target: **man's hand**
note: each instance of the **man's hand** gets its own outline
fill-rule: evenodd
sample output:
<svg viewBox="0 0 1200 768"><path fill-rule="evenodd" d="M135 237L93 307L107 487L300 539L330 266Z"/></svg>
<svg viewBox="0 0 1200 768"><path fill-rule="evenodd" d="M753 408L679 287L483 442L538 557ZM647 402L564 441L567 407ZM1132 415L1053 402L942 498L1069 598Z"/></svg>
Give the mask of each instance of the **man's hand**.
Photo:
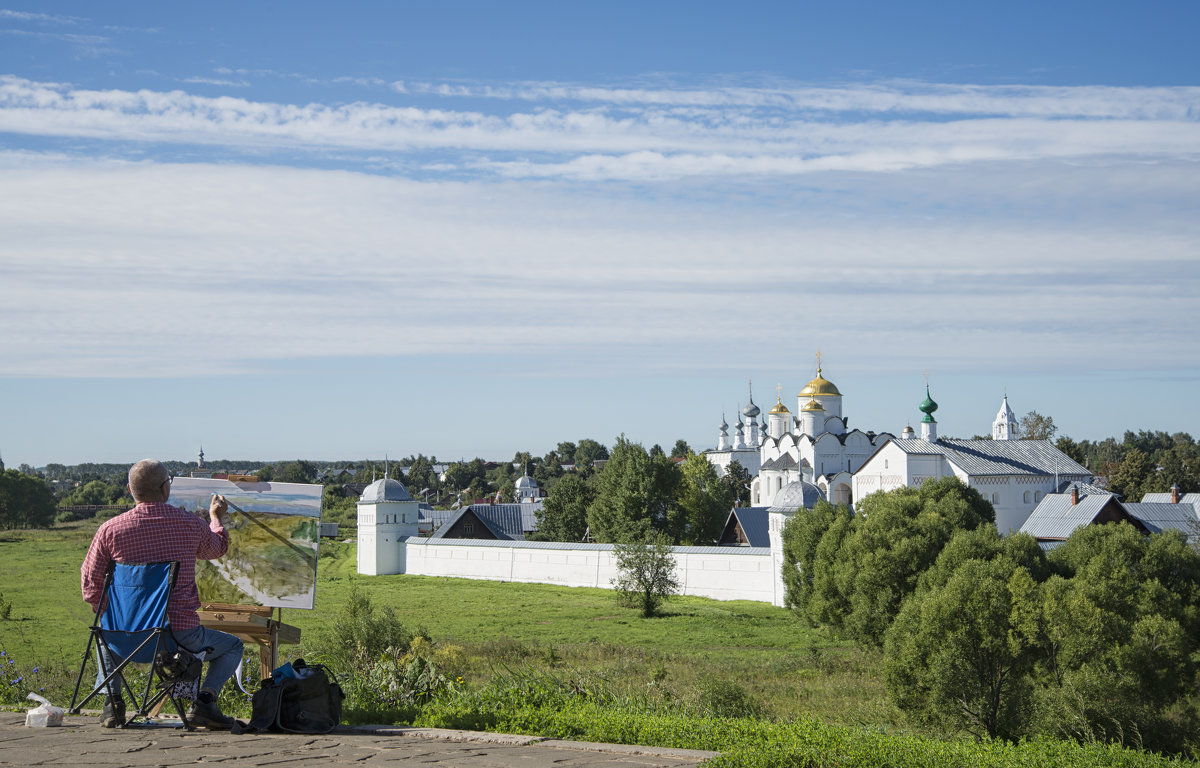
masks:
<svg viewBox="0 0 1200 768"><path fill-rule="evenodd" d="M222 524L228 508L228 504L224 497L218 494L213 494L210 504L210 518Z"/></svg>

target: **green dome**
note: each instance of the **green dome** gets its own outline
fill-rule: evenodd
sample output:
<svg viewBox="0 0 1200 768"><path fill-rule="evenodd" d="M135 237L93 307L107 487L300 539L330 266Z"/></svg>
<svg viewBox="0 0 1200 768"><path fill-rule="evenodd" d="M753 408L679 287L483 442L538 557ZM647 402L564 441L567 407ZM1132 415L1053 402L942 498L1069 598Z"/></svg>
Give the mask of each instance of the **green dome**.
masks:
<svg viewBox="0 0 1200 768"><path fill-rule="evenodd" d="M919 410L926 415L922 421L925 423L937 423L933 417L933 413L938 409L938 405L930 396L928 384L927 389L926 397L923 402L919 405Z"/></svg>

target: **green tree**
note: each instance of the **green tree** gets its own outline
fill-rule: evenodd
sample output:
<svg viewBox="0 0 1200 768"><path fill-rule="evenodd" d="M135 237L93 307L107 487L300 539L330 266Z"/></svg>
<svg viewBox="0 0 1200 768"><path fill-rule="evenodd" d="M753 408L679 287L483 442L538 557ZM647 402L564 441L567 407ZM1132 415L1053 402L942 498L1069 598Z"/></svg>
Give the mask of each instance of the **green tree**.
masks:
<svg viewBox="0 0 1200 768"><path fill-rule="evenodd" d="M1134 739L1151 749L1178 750L1181 737L1197 737L1196 722L1178 709L1196 684L1200 631L1200 556L1177 531L1145 536L1125 523L1081 527L1048 556L1056 572L1042 584L1041 611L1034 622L1041 651L1039 662L1043 683L1036 708L1038 730L1050 736L1108 741Z"/></svg>
<svg viewBox="0 0 1200 768"><path fill-rule="evenodd" d="M686 441L682 439L678 439L675 443L670 454L670 458L687 458L692 452L692 450Z"/></svg>
<svg viewBox="0 0 1200 768"><path fill-rule="evenodd" d="M1137 448L1132 448L1126 453L1124 458L1115 468L1108 478L1109 490L1130 502L1139 502L1153 481L1155 472L1154 464L1149 456Z"/></svg>
<svg viewBox="0 0 1200 768"><path fill-rule="evenodd" d="M664 456L653 460L640 444L630 442L623 435L618 438L611 456L596 478L596 495L588 511L588 521L592 536L599 542L615 542L642 538L651 527L661 528L665 526L668 508L673 498L678 482L678 468Z"/></svg>
<svg viewBox="0 0 1200 768"><path fill-rule="evenodd" d="M576 444L573 442L559 442L556 447L555 450L563 464L576 464Z"/></svg>
<svg viewBox="0 0 1200 768"><path fill-rule="evenodd" d="M739 462L734 460L725 468L725 472L721 477L721 481L726 487L731 498L736 502L740 502L741 506L748 506L750 502L750 485L752 477L746 468Z"/></svg>
<svg viewBox="0 0 1200 768"><path fill-rule="evenodd" d="M447 484L453 489L460 490L468 488L474 480L484 481L486 479L482 459L476 458L468 462L458 462L448 465L445 474Z"/></svg>
<svg viewBox="0 0 1200 768"><path fill-rule="evenodd" d="M536 465L531 476L544 488L549 482L554 480L563 476L564 472L561 461L557 452L551 451Z"/></svg>
<svg viewBox="0 0 1200 768"><path fill-rule="evenodd" d="M1040 414L1034 409L1021 418L1019 429L1021 439L1032 440L1052 440L1057 430L1052 417Z"/></svg>
<svg viewBox="0 0 1200 768"><path fill-rule="evenodd" d="M300 459L275 466L272 476L273 482L300 483L313 483L316 477L316 467L310 462Z"/></svg>
<svg viewBox="0 0 1200 768"><path fill-rule="evenodd" d="M541 509L535 511L539 525L536 539L550 541L575 542L582 541L587 530L587 509L594 499L594 491L585 480L576 474L572 473L563 476L548 493Z"/></svg>
<svg viewBox="0 0 1200 768"><path fill-rule="evenodd" d="M574 461L577 470L584 469L591 470L595 461L609 458L609 452L605 445L591 439L585 438L578 441L574 454Z"/></svg>
<svg viewBox="0 0 1200 768"><path fill-rule="evenodd" d="M835 568L835 582L847 603L848 611L842 619L842 627L852 638L870 645L881 645L884 632L897 614L904 599L914 591L920 574L934 562L944 546L957 531L972 529L986 523L994 523L994 509L978 492L953 476L924 482L919 488L902 487L886 493L871 494L858 503L852 532L845 540Z"/></svg>
<svg viewBox="0 0 1200 768"><path fill-rule="evenodd" d="M679 583L676 577L676 561L671 547L665 535L658 531L648 531L644 538L616 544L614 548L617 575L612 582L621 604L640 609L644 618L655 616L662 603L678 592Z"/></svg>
<svg viewBox="0 0 1200 768"><path fill-rule="evenodd" d="M979 737L1012 739L1022 734L1033 691L1032 672L1035 657L1031 642L1013 629L1023 601L1028 602L1035 588L1028 572L1006 558L989 560L969 559L950 570L942 583L907 600L885 636L885 673L889 694L900 709L916 719L951 730L964 729Z"/></svg>
<svg viewBox="0 0 1200 768"><path fill-rule="evenodd" d="M18 470L7 469L0 474L0 528L6 529L40 527L49 527L53 522L55 510L53 494L46 482L40 477L24 473Z"/></svg>
<svg viewBox="0 0 1200 768"><path fill-rule="evenodd" d="M668 512L667 532L678 543L688 545L714 545L721 534L723 526L733 504L733 497L717 475L715 467L702 454L689 454L679 467L680 479L676 497Z"/></svg>
<svg viewBox="0 0 1200 768"><path fill-rule="evenodd" d="M853 514L847 506L835 506L822 499L817 502L812 510L799 509L786 520L782 532L782 578L785 589L784 605L815 624L819 610L813 608L816 568L817 550L827 532L838 521L848 522Z"/></svg>

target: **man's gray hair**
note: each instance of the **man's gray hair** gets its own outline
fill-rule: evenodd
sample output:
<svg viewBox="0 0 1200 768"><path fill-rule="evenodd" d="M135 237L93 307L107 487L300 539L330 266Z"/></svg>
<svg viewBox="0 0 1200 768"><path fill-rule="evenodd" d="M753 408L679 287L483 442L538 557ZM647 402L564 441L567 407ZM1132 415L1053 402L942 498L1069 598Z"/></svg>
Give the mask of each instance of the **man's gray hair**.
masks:
<svg viewBox="0 0 1200 768"><path fill-rule="evenodd" d="M160 496L162 484L170 480L170 475L167 469L160 461L152 459L145 459L134 464L131 468L128 475L128 483L135 501L154 500Z"/></svg>

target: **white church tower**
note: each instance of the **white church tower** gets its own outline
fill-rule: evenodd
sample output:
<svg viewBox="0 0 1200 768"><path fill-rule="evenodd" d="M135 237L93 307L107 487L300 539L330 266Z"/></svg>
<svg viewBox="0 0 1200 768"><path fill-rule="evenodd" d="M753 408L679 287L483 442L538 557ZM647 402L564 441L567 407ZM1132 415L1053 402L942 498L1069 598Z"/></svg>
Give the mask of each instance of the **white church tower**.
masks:
<svg viewBox="0 0 1200 768"><path fill-rule="evenodd" d="M418 504L411 496L403 484L394 479L384 478L373 483L364 490L357 505L358 539L357 572L366 575L396 574L405 572L405 548L403 542L405 538L418 536Z"/></svg>
<svg viewBox="0 0 1200 768"><path fill-rule="evenodd" d="M1015 414L1010 407L1005 393L1002 405L993 424L992 438L995 440L1016 440L1019 436L1019 432L1018 425Z"/></svg>

